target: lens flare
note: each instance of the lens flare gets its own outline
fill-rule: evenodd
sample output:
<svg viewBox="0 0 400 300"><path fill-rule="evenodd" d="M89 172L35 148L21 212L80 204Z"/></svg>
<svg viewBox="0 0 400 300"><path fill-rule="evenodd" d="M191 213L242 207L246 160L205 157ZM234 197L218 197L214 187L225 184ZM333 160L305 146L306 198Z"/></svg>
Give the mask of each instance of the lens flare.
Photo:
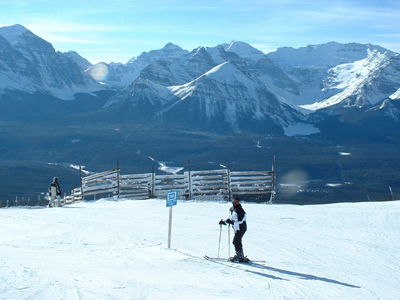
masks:
<svg viewBox="0 0 400 300"><path fill-rule="evenodd" d="M97 63L88 70L87 73L94 79L98 81L101 81L106 79L108 75L109 71L109 68L107 64L103 63Z"/></svg>
<svg viewBox="0 0 400 300"><path fill-rule="evenodd" d="M307 173L303 170L299 169L295 169L288 172L282 176L280 185L283 187L283 193L287 194L288 195L294 195L298 190L302 189L306 189L308 184L308 177Z"/></svg>

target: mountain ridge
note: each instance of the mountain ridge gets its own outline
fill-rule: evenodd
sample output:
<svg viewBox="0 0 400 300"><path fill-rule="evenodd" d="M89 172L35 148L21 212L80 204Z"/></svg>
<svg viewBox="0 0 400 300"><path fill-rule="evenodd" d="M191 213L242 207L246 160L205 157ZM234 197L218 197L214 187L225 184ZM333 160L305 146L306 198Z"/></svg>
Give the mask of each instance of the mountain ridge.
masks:
<svg viewBox="0 0 400 300"><path fill-rule="evenodd" d="M37 36L21 25L15 25L13 26L0 28L0 42L3 50L1 56L2 65L0 68L0 93L14 90L31 93L38 92L66 100L72 100L74 94L83 92L87 93L94 90L99 89L99 84L90 77L86 76L79 66L71 59L67 56L55 51L51 44Z"/></svg>
<svg viewBox="0 0 400 300"><path fill-rule="evenodd" d="M280 48L276 51L265 54L248 44L240 41L234 41L212 47L199 47L190 51L168 42L162 49L145 52L123 64L117 63L110 64L102 63L92 65L76 52L60 53L55 51L51 44L43 40L21 25L17 25L0 28L0 42L5 50L2 55L3 65L0 69L0 93L5 94L15 91L30 93L40 93L65 100L73 100L77 94L88 94L108 90L117 92L102 107L106 109L122 101L127 101L137 106L132 110L135 115L141 115L139 102L147 112L148 120L152 122L167 112L177 108L196 91L196 103L193 107L204 110L196 116L202 119L197 124L204 129L213 130L224 123L229 123L232 131L242 130L236 117L239 112L244 123L262 119L269 119L281 128L281 133L296 122L313 123L313 113L322 116L321 112L350 118L345 110L350 107L360 108L360 112L353 120L358 120L363 111L378 106L370 112L388 109L389 105L382 105L383 101L395 101L399 92L400 68L399 54L375 45L354 43L342 44L334 42L318 45L310 45L296 49L289 47ZM270 105L260 100L261 94L269 96L281 110L265 110ZM386 115L396 121L400 118L395 109ZM220 124L209 121L212 114L225 121ZM198 86L200 82L207 83L200 96ZM228 67L233 71L228 74L220 71ZM268 126L258 125L268 133ZM181 109L182 117L189 112ZM152 106L154 114L148 114ZM214 101L225 97L223 101Z"/></svg>

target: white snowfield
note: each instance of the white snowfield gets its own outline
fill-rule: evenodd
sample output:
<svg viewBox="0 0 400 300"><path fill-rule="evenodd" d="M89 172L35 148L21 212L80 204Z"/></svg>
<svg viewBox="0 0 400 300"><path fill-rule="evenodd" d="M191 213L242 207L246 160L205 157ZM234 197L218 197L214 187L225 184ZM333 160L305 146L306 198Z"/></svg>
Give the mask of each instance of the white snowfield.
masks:
<svg viewBox="0 0 400 300"><path fill-rule="evenodd" d="M53 300L88 299L242 299L307 299L312 300L333 299L337 300L400 299L400 201L376 203L349 203L313 206L277 205L242 203L248 215L248 230L243 240L245 253L250 259L266 261L252 264L206 261L202 255L217 256L220 230L218 220L227 217L230 203L222 202L189 202L179 201L173 208L171 249L168 249L168 223L169 211L164 200L129 200L111 201L105 199L95 202L84 202L59 208L0 208L0 300L30 299ZM229 257L228 228L222 227L220 257ZM230 254L234 253L231 245Z"/></svg>

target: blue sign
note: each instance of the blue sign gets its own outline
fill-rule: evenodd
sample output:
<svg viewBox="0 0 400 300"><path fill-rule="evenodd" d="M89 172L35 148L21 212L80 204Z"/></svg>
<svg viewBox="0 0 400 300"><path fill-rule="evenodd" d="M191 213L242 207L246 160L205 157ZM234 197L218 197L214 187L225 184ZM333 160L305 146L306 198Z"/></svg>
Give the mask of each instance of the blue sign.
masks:
<svg viewBox="0 0 400 300"><path fill-rule="evenodd" d="M168 192L166 196L166 207L170 207L176 205L177 205L178 193L177 191L170 191L172 192Z"/></svg>

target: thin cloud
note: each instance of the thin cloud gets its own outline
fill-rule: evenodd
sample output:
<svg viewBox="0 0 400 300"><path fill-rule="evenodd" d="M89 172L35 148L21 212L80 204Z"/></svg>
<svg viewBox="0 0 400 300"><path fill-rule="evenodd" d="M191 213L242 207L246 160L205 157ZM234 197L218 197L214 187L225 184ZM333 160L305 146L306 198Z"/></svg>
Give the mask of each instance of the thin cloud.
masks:
<svg viewBox="0 0 400 300"><path fill-rule="evenodd" d="M82 39L76 38L66 37L59 35L47 35L44 37L42 36L40 37L46 40L50 40L54 43L68 43L87 44L92 44L107 45L116 44L113 42L97 40Z"/></svg>
<svg viewBox="0 0 400 300"><path fill-rule="evenodd" d="M127 26L103 25L92 24L70 23L62 23L56 22L52 21L48 21L41 23L33 23L24 25L25 27L34 32L70 33L83 32L105 32L126 31L131 31L133 27Z"/></svg>
<svg viewBox="0 0 400 300"><path fill-rule="evenodd" d="M143 52L161 48L169 41L190 51L200 46L214 46L232 40L242 40L267 53L283 46L299 47L311 44L321 44L329 41L348 42L360 42L384 45L396 45L400 34L400 26L399 22L400 8L398 1L358 0L336 0L328 2L322 2L318 0L218 0L214 1L152 0L147 1L135 0L98 0L94 6L91 2L74 0L57 2L45 0L31 2L16 0L7 4L0 0L0 9L2 13L2 23L12 22L19 23L49 42L57 49L69 48L79 52L92 48L86 52L90 57L94 53L132 57ZM99 52L102 45L118 46L118 50Z"/></svg>

